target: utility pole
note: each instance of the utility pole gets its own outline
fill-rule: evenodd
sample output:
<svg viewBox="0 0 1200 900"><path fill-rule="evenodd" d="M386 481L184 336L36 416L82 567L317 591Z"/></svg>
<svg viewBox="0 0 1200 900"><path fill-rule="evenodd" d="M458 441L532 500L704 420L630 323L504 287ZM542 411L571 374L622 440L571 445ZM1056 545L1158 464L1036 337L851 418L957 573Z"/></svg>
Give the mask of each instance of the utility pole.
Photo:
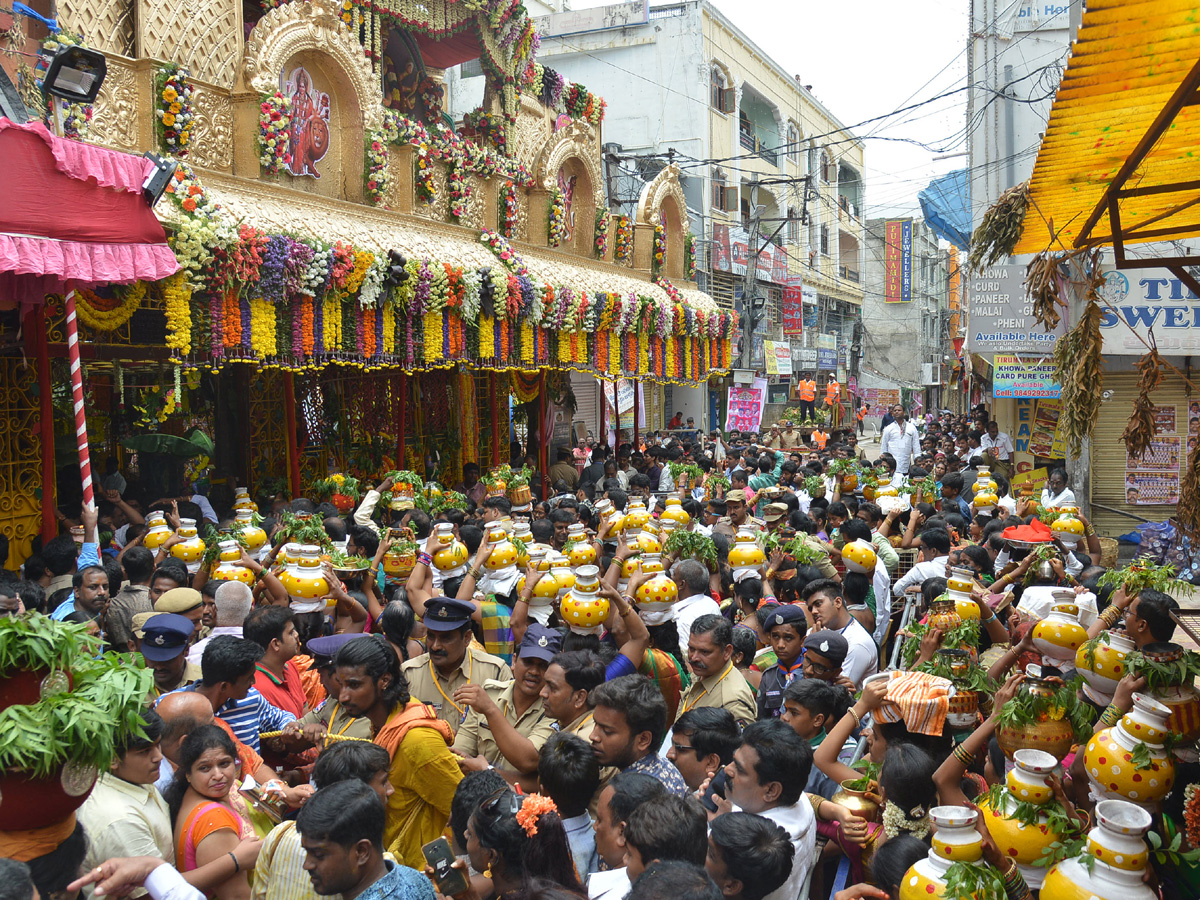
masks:
<svg viewBox="0 0 1200 900"><path fill-rule="evenodd" d="M753 336L762 317L764 305L758 296L757 281L757 264L759 252L759 228L762 209L758 204L758 178L756 174L750 184L750 214L748 255L743 284L743 343L741 355L742 368L751 368Z"/></svg>

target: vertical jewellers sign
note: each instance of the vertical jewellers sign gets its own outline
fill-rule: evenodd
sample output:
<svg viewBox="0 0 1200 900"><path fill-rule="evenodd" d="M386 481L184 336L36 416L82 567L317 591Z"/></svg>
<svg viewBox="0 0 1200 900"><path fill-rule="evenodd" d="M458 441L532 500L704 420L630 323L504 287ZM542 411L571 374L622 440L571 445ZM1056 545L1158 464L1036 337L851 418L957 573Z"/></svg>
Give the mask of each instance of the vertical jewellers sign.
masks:
<svg viewBox="0 0 1200 900"><path fill-rule="evenodd" d="M892 220L885 223L885 282L884 299L886 303L908 302L912 300L912 220Z"/></svg>
<svg viewBox="0 0 1200 900"><path fill-rule="evenodd" d="M1066 326L1065 315L1053 332L1047 333L1032 315L1032 306L1024 287L1024 266L1017 264L992 266L970 276L969 288L968 351L982 355L1019 353L1027 355L1052 353L1058 338L1065 334Z"/></svg>

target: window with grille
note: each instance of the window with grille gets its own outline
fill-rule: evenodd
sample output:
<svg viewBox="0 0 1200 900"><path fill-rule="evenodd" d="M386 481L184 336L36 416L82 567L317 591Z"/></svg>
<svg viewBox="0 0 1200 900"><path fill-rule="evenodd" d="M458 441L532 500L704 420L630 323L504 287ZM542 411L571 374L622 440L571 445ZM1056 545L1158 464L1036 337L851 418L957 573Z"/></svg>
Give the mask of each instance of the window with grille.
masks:
<svg viewBox="0 0 1200 900"><path fill-rule="evenodd" d="M799 211L793 207L788 207L787 214L789 220L787 224L787 242L794 245L798 245L801 241L801 224Z"/></svg>
<svg viewBox="0 0 1200 900"><path fill-rule="evenodd" d="M826 183L832 181L832 161L827 151L822 150L820 157L820 168L821 180Z"/></svg>
<svg viewBox="0 0 1200 900"><path fill-rule="evenodd" d="M825 256L830 256L830 233L828 225L820 225L820 253Z"/></svg>
<svg viewBox="0 0 1200 900"><path fill-rule="evenodd" d="M787 133L787 155L790 161L797 165L801 165L801 136L799 131L795 126L789 125Z"/></svg>

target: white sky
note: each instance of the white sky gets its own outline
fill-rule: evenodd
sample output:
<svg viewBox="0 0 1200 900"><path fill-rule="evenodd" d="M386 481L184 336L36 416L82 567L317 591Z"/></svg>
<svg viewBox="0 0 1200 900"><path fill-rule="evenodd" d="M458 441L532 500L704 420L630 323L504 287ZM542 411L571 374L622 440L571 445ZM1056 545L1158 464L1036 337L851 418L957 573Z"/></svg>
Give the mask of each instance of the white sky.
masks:
<svg viewBox="0 0 1200 900"><path fill-rule="evenodd" d="M875 136L892 140L867 138L865 148L868 216L921 214L916 195L934 178L967 165L966 156L935 162L934 156L966 150L965 125L969 0L836 0L820 3L809 0L714 0L715 5L765 52L790 73L796 74L843 124L850 126L957 88L965 89L921 108L855 130L860 137ZM606 0L572 0L574 9L602 5ZM917 140L942 152L934 152L896 138Z"/></svg>

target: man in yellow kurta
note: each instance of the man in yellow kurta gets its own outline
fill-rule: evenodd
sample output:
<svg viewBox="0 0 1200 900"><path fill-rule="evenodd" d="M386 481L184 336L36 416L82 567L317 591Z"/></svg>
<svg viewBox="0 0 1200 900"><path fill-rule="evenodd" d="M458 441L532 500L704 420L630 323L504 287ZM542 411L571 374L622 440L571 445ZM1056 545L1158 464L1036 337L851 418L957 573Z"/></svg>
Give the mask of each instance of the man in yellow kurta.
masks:
<svg viewBox="0 0 1200 900"><path fill-rule="evenodd" d="M375 743L385 748L390 755L389 780L395 792L388 798L384 845L402 864L421 870L425 867L421 846L442 834L448 822L453 796L462 775L456 758L449 748L454 734L429 706L411 698L395 652L382 636L375 635L347 642L337 653L334 663L340 689L338 700L343 711L350 717L366 717L372 724Z"/></svg>

